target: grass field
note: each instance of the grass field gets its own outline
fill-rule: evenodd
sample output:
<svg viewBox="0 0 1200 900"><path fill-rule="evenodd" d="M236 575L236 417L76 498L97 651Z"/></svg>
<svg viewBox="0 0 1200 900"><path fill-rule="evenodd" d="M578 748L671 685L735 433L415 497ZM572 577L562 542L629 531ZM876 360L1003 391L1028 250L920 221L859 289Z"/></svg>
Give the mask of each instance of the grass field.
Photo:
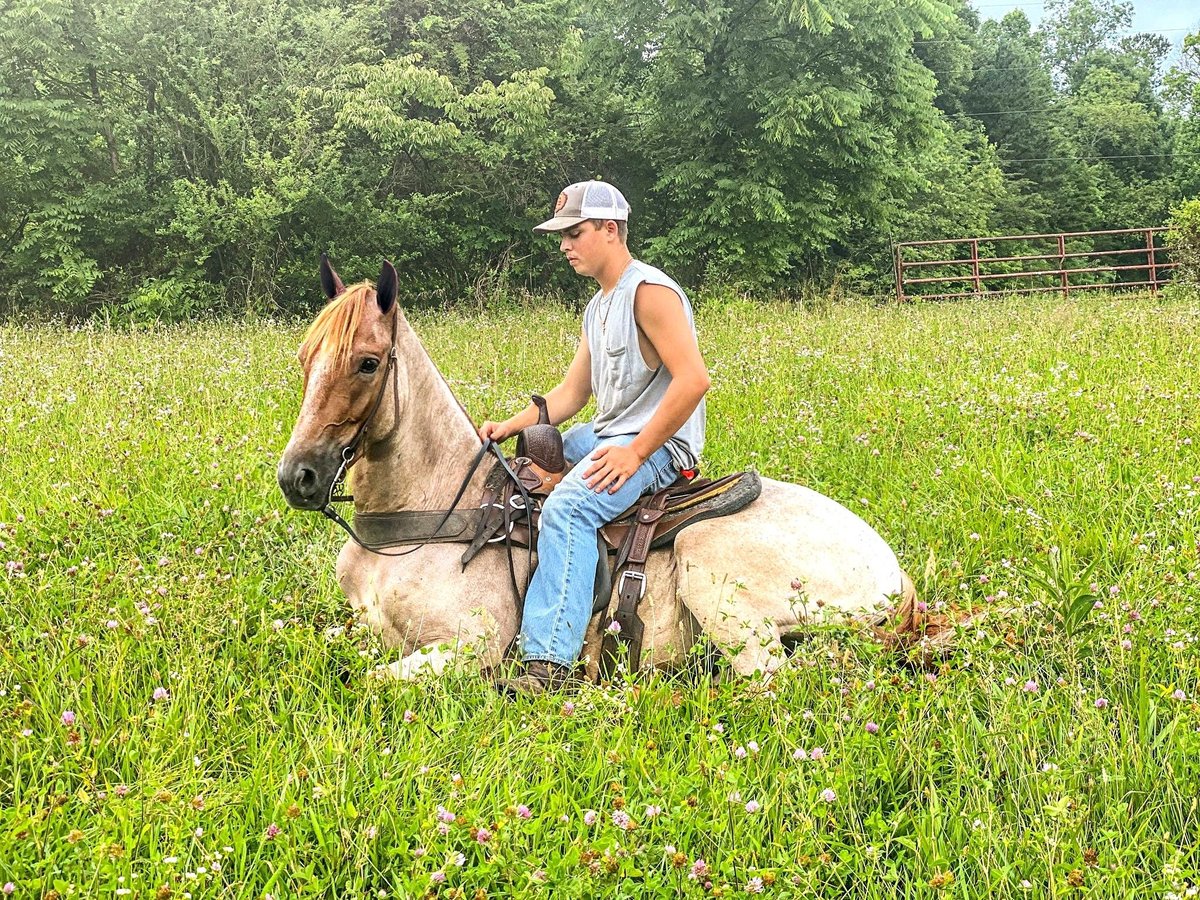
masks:
<svg viewBox="0 0 1200 900"><path fill-rule="evenodd" d="M0 338L0 881L13 897L731 897L1187 897L1200 881L1200 655L1196 642L1200 468L1196 440L1200 300L1094 296L904 307L837 306L815 311L730 300L701 308L702 346L713 373L706 468L715 473L752 465L767 475L803 482L853 507L893 545L930 605L1026 610L992 618L960 637L961 652L934 673L908 668L860 636L833 625L819 629L766 696L738 683L657 677L530 704L506 704L467 671L435 683L381 684L364 676L389 654L352 622L332 576L339 537L323 518L285 509L273 473L299 405L298 326L209 324L141 331L3 326ZM528 343L517 312L413 317L432 354L475 419L510 414L563 371L579 327L573 313L549 309Z"/></svg>

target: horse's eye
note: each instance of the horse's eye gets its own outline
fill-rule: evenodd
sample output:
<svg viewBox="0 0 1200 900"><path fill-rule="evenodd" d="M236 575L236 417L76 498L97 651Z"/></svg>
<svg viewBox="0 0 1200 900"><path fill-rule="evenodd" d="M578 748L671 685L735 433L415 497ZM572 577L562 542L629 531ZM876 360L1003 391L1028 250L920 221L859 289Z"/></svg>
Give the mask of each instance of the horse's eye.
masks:
<svg viewBox="0 0 1200 900"><path fill-rule="evenodd" d="M359 372L366 374L372 374L377 370L379 363L378 359L368 358L361 362Z"/></svg>

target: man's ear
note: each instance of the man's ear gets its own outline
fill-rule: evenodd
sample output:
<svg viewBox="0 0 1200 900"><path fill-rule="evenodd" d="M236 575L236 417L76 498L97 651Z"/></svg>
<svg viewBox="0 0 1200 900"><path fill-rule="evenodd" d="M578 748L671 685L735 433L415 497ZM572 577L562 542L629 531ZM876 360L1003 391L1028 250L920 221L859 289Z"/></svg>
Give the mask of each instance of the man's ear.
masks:
<svg viewBox="0 0 1200 900"><path fill-rule="evenodd" d="M382 314L386 315L391 309L396 300L397 294L397 274L393 265L386 258L382 264L380 275L376 287L377 302Z"/></svg>

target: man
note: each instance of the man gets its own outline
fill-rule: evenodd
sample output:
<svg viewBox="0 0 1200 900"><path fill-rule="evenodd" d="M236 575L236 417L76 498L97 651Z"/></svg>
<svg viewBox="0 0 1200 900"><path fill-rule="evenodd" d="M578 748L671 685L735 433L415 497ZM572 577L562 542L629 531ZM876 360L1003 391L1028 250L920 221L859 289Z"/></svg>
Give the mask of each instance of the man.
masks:
<svg viewBox="0 0 1200 900"><path fill-rule="evenodd" d="M573 417L596 395L597 409L594 421L575 425L564 434L564 451L570 470L543 505L538 542L539 563L526 595L520 638L522 673L497 684L507 694L537 694L563 684L579 657L592 608L599 528L635 503L639 496L673 483L681 470L695 468L704 440L705 410L703 398L711 383L698 347L692 311L683 289L661 271L632 258L626 244L629 204L616 188L599 180L572 184L559 195L552 218L533 228L534 232L560 235L559 248L576 273L594 279L600 288L585 308L581 343L561 383L544 395L551 422L557 425ZM539 420L537 406L533 405L504 422L484 422L479 436L500 442Z"/></svg>

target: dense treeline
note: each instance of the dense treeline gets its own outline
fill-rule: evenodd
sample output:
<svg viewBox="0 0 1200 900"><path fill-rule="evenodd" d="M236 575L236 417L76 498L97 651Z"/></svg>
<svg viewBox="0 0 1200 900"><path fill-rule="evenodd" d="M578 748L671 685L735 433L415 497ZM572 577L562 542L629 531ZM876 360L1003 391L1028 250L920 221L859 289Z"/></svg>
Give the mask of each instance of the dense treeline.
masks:
<svg viewBox="0 0 1200 900"><path fill-rule="evenodd" d="M1168 39L1130 32L1131 6L1114 0L1052 0L1038 29L1020 12L986 22L962 0L628 0L620 4L580 0L213 0L5 0L0 16L0 301L4 308L176 317L202 310L288 311L312 302L315 258L327 249L348 275L373 273L382 254L396 259L411 294L453 300L506 287L539 289L570 281L547 244L528 233L565 182L598 175L620 184L634 206L633 249L692 283L776 287L835 278L872 288L887 283L889 243L901 239L1162 224L1177 203L1200 193L1200 38L1190 37L1177 64L1167 71Z"/></svg>

